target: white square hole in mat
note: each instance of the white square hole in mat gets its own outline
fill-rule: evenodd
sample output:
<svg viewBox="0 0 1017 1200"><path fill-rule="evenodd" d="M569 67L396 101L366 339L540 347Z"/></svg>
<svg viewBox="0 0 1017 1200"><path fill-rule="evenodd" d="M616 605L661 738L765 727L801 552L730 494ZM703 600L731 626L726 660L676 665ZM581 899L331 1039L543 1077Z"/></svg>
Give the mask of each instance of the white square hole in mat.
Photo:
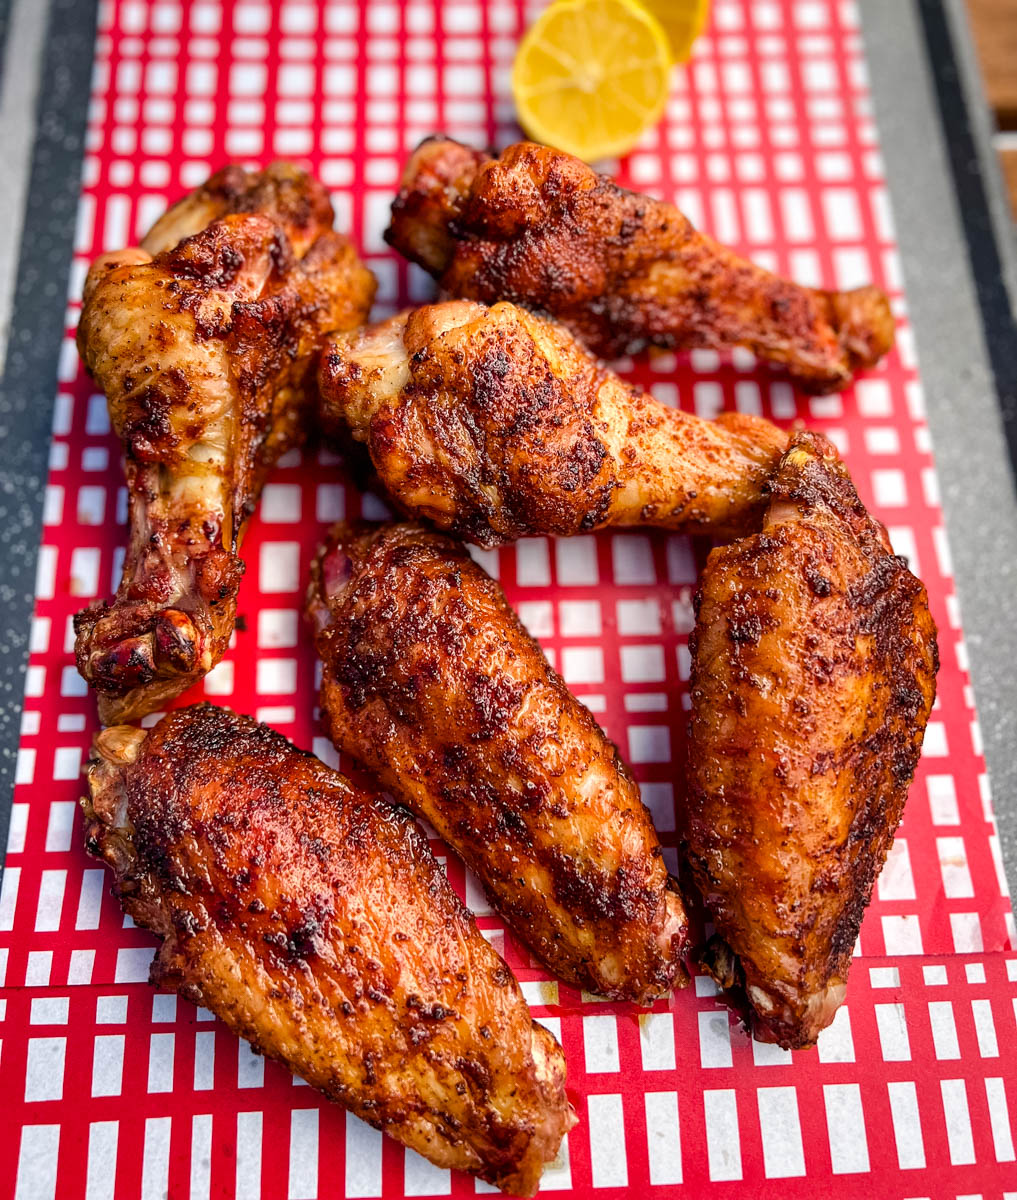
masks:
<svg viewBox="0 0 1017 1200"><path fill-rule="evenodd" d="M295 646L298 640L298 630L300 622L300 614L297 609L264 608L257 615L257 640L259 648L287 648Z"/></svg>
<svg viewBox="0 0 1017 1200"><path fill-rule="evenodd" d="M663 648L659 645L631 646L627 645L621 648L621 663L622 679L626 682L658 682L664 680L666 674Z"/></svg>
<svg viewBox="0 0 1017 1200"><path fill-rule="evenodd" d="M295 659L285 658L262 658L257 665L257 688L259 693L271 695L278 694L291 694L296 691L297 673L297 664Z"/></svg>

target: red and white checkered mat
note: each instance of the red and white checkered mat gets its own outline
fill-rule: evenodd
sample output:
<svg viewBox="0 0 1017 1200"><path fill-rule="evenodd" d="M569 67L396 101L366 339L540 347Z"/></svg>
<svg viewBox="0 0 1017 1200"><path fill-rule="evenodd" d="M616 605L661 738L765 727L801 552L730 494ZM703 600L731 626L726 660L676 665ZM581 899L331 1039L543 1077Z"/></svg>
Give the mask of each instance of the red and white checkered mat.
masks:
<svg viewBox="0 0 1017 1200"><path fill-rule="evenodd" d="M815 1051L788 1053L747 1040L703 980L649 1012L587 998L545 977L509 937L454 859L448 872L519 976L536 1015L562 1039L579 1122L543 1187L570 1195L941 1196L1017 1194L1013 1126L1017 1116L1017 948L997 848L949 560L854 4L816 0L715 0L710 31L676 80L665 120L617 170L622 183L676 200L701 227L800 282L845 286L873 280L891 292L900 322L897 351L843 395L808 400L742 355L659 355L621 368L665 401L707 415L735 406L786 422L799 416L837 441L863 494L927 584L942 643L939 696L903 826L863 926L845 1006ZM229 159L257 164L282 155L306 161L333 191L337 212L380 279L379 313L432 296L432 283L387 252L380 236L405 154L429 131L500 146L517 137L506 79L519 35L532 14L513 2L340 3L124 0L102 4L86 156L56 410L18 778L0 911L0 1090L6 1101L0 1144L0 1195L28 1198L462 1196L492 1189L428 1165L256 1057L205 1013L145 984L154 939L123 920L102 869L83 854L77 801L96 710L71 662L71 615L89 599L115 590L124 544L125 492L103 398L93 393L72 345L81 285L91 257L133 241L170 202ZM694 556L686 539L634 533L524 543L479 557L501 580L524 620L633 765L674 866L674 805L680 799ZM328 521L384 509L346 484L334 457L312 451L287 457L267 486L246 543L241 625L228 656L195 692L253 714L333 760L315 722L315 660L299 612L308 560Z"/></svg>

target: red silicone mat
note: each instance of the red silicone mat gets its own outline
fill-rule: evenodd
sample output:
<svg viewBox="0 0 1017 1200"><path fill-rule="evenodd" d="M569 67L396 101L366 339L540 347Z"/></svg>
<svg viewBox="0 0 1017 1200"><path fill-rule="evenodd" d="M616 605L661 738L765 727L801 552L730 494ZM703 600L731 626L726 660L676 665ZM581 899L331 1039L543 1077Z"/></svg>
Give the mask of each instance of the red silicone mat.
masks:
<svg viewBox="0 0 1017 1200"><path fill-rule="evenodd" d="M708 416L731 406L826 430L842 449L860 490L928 586L943 654L938 698L904 823L862 929L846 1005L815 1051L788 1053L747 1040L704 979L648 1012L588 998L547 979L505 932L454 859L448 872L519 976L536 1015L561 1037L579 1122L543 1187L574 1197L713 1195L914 1197L1017 1193L1013 1128L1017 1113L1017 963L925 418L854 4L819 0L719 0L689 68L677 70L666 118L616 170L623 184L676 200L699 226L799 282L845 286L872 280L890 291L900 321L897 350L849 392L810 400L742 355L658 355L620 368L665 401ZM0 909L0 1091L7 1101L0 1141L0 1195L27 1198L461 1196L492 1189L429 1166L252 1054L204 1012L146 985L154 939L123 919L101 868L81 850L80 771L97 717L72 661L71 614L116 587L124 542L125 492L105 407L79 365L73 341L81 285L91 257L133 241L168 204L229 159L257 165L283 155L308 163L332 190L337 212L380 280L378 315L433 296L432 283L386 250L381 235L404 157L423 135L440 129L473 143L502 145L518 136L507 81L513 53L530 13L515 3L439 2L342 4L123 0L101 4L90 122L57 401L15 804ZM632 763L674 865L674 806L680 799L695 556L685 538L631 533L525 543L477 557L498 576L532 632ZM330 520L385 512L378 499L358 496L330 454L290 454L268 484L246 541L241 625L228 656L193 694L252 713L333 761L315 720L315 660L299 612L309 556Z"/></svg>

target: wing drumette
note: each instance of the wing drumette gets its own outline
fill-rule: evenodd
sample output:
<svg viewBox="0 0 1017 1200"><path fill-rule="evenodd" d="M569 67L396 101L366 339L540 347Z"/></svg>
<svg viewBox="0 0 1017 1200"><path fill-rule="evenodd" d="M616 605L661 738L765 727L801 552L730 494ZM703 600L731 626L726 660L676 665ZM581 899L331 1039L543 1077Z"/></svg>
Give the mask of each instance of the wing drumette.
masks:
<svg viewBox="0 0 1017 1200"><path fill-rule="evenodd" d="M305 171L286 161L276 161L260 172L250 172L235 164L227 165L174 205L154 224L141 242L141 248L154 257L177 246L184 239L200 232L216 220L229 215L258 214L268 217L282 227L294 255L301 259L323 232L332 231L334 212L326 189Z"/></svg>
<svg viewBox="0 0 1017 1200"><path fill-rule="evenodd" d="M615 998L647 1001L685 981L681 960L687 934L684 909L663 862L660 845L634 780L589 711L572 696L506 602L500 587L471 558L460 543L412 525L336 527L313 568L308 607L323 664L321 717L334 743L372 769L390 792L429 821L479 876L498 911L548 968L569 982Z"/></svg>
<svg viewBox="0 0 1017 1200"><path fill-rule="evenodd" d="M832 445L818 434L796 434L774 478L770 508L762 532L710 554L702 579L692 650L689 786L685 833L693 874L718 931L705 956L712 972L748 1008L755 1036L790 1048L813 1044L843 999L850 960L863 913L900 821L934 696L938 663L935 631L923 585L892 552L884 529L868 515Z"/></svg>
<svg viewBox="0 0 1017 1200"><path fill-rule="evenodd" d="M366 445L381 480L401 510L487 547L527 535L568 535L609 525L653 525L693 533L733 535L758 526L764 506L763 487L788 438L767 420L730 412L711 422L666 406L615 376L584 351L562 326L505 302L488 307L462 300L427 306L332 340L323 353L320 375L322 418L327 430L350 433Z"/></svg>
<svg viewBox="0 0 1017 1200"><path fill-rule="evenodd" d="M415 822L265 727L222 708L200 705L174 712L148 733L125 725L98 734L88 775L90 798L84 801L88 850L112 867L124 912L162 938L151 980L207 1007L239 1035L365 1120L444 1167L467 1170L515 1194L531 1194L574 1119L564 1091L564 1058L552 1035L532 1021L516 980L455 896Z"/></svg>
<svg viewBox="0 0 1017 1200"><path fill-rule="evenodd" d="M77 668L99 695L100 716L105 723L133 719L157 708L206 673L222 657L233 629L237 591L243 567L237 548L268 468L290 446L302 439L314 390L314 369L325 332L355 326L366 317L375 283L347 239L331 231L332 209L322 186L303 173L280 164L255 177L231 167L168 213L144 242L155 252L134 247L96 260L88 274L77 344L91 374L106 393L113 427L122 440L129 501L130 539L120 586L113 604L96 603L75 618ZM178 232L185 240L168 244Z"/></svg>
<svg viewBox="0 0 1017 1200"><path fill-rule="evenodd" d="M563 321L594 351L608 358L635 351L648 343L678 349L745 346L761 358L783 365L804 389L823 392L847 387L858 369L873 365L893 345L894 323L886 296L873 286L842 292L800 287L750 263L696 230L675 206L623 190L576 158L529 142L514 144L495 159L446 138L425 140L408 162L386 237L399 251L434 275L448 295L489 302L506 299L548 312Z"/></svg>

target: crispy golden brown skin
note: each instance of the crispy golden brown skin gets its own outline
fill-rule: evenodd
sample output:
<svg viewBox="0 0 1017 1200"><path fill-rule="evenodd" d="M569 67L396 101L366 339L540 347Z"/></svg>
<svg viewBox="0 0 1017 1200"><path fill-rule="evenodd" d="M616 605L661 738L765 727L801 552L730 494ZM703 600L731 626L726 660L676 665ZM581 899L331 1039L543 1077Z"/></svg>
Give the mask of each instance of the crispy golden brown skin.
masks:
<svg viewBox="0 0 1017 1200"><path fill-rule="evenodd" d="M564 1057L554 1038L531 1019L517 982L451 889L416 822L263 726L220 707L198 705L171 713L148 732L125 726L109 728L95 737L85 809L87 849L112 867L123 910L162 939L150 978L211 1010L240 1036L364 1119L441 1166L467 1170L515 1194L531 1195L574 1118L564 1091Z"/></svg>
<svg viewBox="0 0 1017 1200"><path fill-rule="evenodd" d="M152 227L141 242L142 249L152 256L171 250L186 238L200 232L214 221L232 214L261 214L282 226L294 255L302 259L321 234L332 229L334 213L327 190L305 171L288 162L276 161L260 172L250 172L235 164L227 165L169 209Z"/></svg>
<svg viewBox="0 0 1017 1200"><path fill-rule="evenodd" d="M570 535L608 525L655 525L689 532L731 536L758 526L764 506L763 487L787 441L787 435L764 419L730 412L711 422L669 407L622 381L585 352L562 326L505 302L488 308L470 301L457 301L427 306L333 339L322 354L320 377L322 422L332 434L348 433L367 446L374 468L397 505L410 516L427 518L442 528L486 547L528 535Z"/></svg>
<svg viewBox="0 0 1017 1200"><path fill-rule="evenodd" d="M804 389L822 392L847 387L858 369L873 365L893 344L894 322L885 294L871 286L844 292L805 288L774 276L703 235L672 205L623 190L579 160L557 150L527 142L511 145L496 160L445 137L424 141L407 164L386 237L404 255L429 271L449 295L483 301L509 300L554 314L596 353L612 358L650 344L678 349L744 346L768 361L783 365Z"/></svg>
<svg viewBox="0 0 1017 1200"><path fill-rule="evenodd" d="M685 835L693 874L718 931L705 959L718 980L751 1008L751 1024L756 1037L792 1048L811 1045L843 1000L850 959L863 913L900 821L934 696L938 664L936 634L923 585L892 552L884 529L868 515L832 445L818 434L796 434L773 481L771 507L762 533L711 553L701 581L692 651L689 781Z"/></svg>
<svg viewBox="0 0 1017 1200"><path fill-rule="evenodd" d="M98 694L103 723L134 719L156 709L206 673L222 657L233 629L237 590L244 567L237 548L268 469L285 450L302 439L315 390L314 371L325 332L358 324L367 316L375 284L347 239L331 231L332 209L323 186L304 173L279 164L254 177L230 167L169 212L144 241L156 250L178 231L189 235L154 255L135 247L96 259L86 281L77 345L89 371L106 394L113 428L122 440L129 501L130 538L121 584L113 604L95 603L75 618L77 668ZM209 214L218 219L191 232Z"/></svg>
<svg viewBox="0 0 1017 1200"><path fill-rule="evenodd" d="M655 831L628 769L586 708L573 697L509 607L498 584L476 565L459 542L412 525L336 526L314 566L307 605L323 664L321 703L323 724L336 746L370 767L393 795L428 820L479 876L497 910L547 967L568 982L615 998L646 1001L686 982L680 960L687 934L684 909L666 869Z"/></svg>

